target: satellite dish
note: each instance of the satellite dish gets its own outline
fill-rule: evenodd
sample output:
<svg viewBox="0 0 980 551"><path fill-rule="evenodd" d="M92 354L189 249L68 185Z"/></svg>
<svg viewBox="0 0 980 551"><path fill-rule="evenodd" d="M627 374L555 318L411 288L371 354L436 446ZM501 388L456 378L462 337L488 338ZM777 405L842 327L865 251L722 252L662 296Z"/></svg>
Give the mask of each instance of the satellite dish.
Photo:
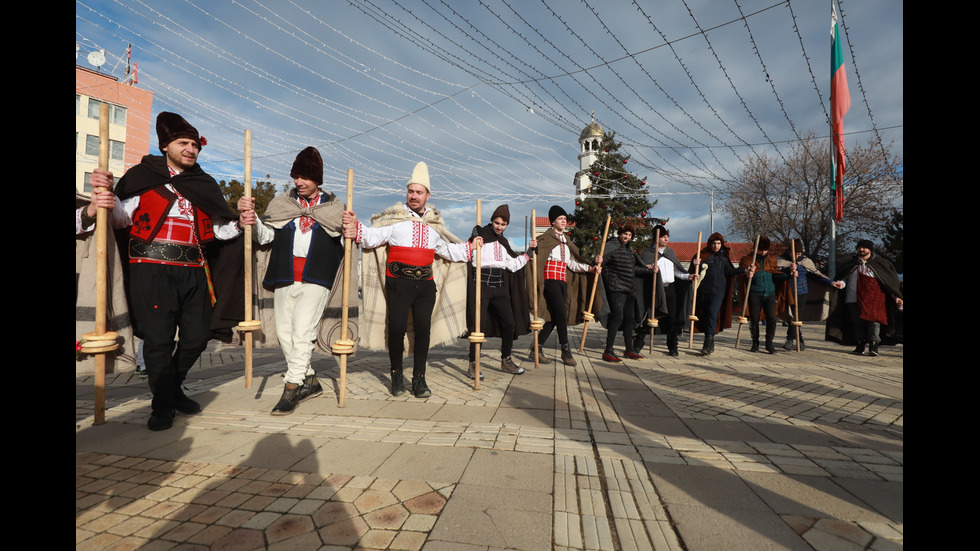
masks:
<svg viewBox="0 0 980 551"><path fill-rule="evenodd" d="M105 56L103 51L93 51L88 55L87 59L90 64L97 68L102 66L106 62Z"/></svg>

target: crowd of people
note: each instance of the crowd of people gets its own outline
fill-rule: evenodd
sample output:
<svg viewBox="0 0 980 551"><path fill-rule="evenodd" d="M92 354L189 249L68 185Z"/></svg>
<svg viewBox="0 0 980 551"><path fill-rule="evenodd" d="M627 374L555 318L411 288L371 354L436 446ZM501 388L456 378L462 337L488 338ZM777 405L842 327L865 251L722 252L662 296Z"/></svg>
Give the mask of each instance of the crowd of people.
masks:
<svg viewBox="0 0 980 551"><path fill-rule="evenodd" d="M268 256L261 284L274 293L274 332L286 362L282 393L270 414L287 416L302 402L324 392L311 363L318 337L336 299L344 273L345 240L361 249L361 286L359 347L389 352L391 394L426 398L433 394L426 381L428 350L474 332L477 314L485 336L500 339L500 371L517 376L525 371L513 357L514 340L531 332L532 303L542 305L536 314L543 323L526 361L576 365L567 330L602 308L607 332L601 360L618 364L617 337L623 335L623 357L640 361L646 336L656 330L666 338L667 355L678 356L678 343L688 319L696 320L695 331L703 333L702 357L714 353L716 333L730 327L736 284L748 304L752 352L776 353L775 340L779 316L798 317L815 281L833 287L826 339L855 346L853 353L877 355L879 345L890 336L902 304L902 287L893 265L875 252L871 241L859 241L855 254L830 278L820 273L797 239L794 254L771 255L771 240L760 236L758 250L734 263L723 235L714 232L685 268L670 247L670 232L663 224L654 228L655 242L640 254L632 248L637 228L622 223L608 242L603 256L585 258L567 235L568 213L556 204L548 212L550 228L529 241L526 252L515 252L504 234L510 222L509 205L498 205L485 226L476 226L468 240L451 234L438 210L429 204L432 192L427 164L417 163L405 187L406 199L370 217L367 225L334 194L322 189L323 162L318 149L309 146L298 153L290 171L295 187L275 197L260 217L250 196L237 200L238 215L231 211L216 181L196 161L207 141L180 115L163 111L155 121L161 155L147 155L115 182L113 173L96 169L92 174L90 203L76 207L76 236L84 236L93 230L98 209L106 209L111 227L127 234L122 247L130 322L140 341L152 400L148 428L155 431L171 428L176 413L195 415L203 407L185 394L182 384L214 335L231 329L244 315L244 228ZM803 349L802 335L790 324L784 349ZM544 354L552 332L557 333L558 359ZM476 344L470 343L468 376L476 378ZM413 355L410 385L406 386L403 358ZM604 293L594 302L596 278L601 279Z"/></svg>

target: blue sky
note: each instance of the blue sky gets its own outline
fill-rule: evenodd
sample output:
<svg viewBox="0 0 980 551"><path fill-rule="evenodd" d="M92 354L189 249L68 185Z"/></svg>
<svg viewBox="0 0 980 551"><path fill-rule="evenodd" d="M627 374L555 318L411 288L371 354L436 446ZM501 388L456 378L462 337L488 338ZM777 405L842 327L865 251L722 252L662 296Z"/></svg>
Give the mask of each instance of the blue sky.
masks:
<svg viewBox="0 0 980 551"><path fill-rule="evenodd" d="M268 178L281 187L288 184L291 163L302 147L316 145L325 159L324 187L343 196L347 169L354 169L354 209L362 218L404 199L404 187L416 161L430 165L433 205L442 211L451 230L465 236L475 221L477 198L486 213L507 202L512 214L511 240L522 242L523 220L533 208L543 215L553 203L573 211L573 177L578 168L578 134L592 119L616 133L630 159L628 170L647 179L655 217L668 218L673 241L695 241L698 231L711 232L710 196L715 192L714 230L727 233L731 223L718 211L722 192L750 155L784 153L804 132L828 133L831 2L755 0L621 0L348 1L252 0L76 1L76 64L88 67L87 54L104 49L108 60L99 70L123 78L127 45L132 44L141 88L154 92L153 119L161 110L181 113L209 139L199 162L218 179L243 178L244 129L252 130L252 180ZM848 0L840 5L852 106L844 121L848 145L881 139L903 158L903 3L890 0Z"/></svg>

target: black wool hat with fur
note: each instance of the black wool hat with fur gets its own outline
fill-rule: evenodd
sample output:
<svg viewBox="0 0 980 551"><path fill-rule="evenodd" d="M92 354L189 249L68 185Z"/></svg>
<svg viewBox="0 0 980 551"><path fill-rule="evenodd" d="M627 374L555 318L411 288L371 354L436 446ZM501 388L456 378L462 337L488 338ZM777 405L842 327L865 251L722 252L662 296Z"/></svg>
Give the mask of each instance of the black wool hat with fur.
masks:
<svg viewBox="0 0 980 551"><path fill-rule="evenodd" d="M195 128L187 122L184 118L177 114L169 112L162 112L157 116L156 129L158 136L160 150L165 151L168 145L176 139L185 138L193 140L197 145L199 151L205 143L206 143Z"/></svg>
<svg viewBox="0 0 980 551"><path fill-rule="evenodd" d="M549 219L550 223L554 223L555 220L560 216L567 216L567 212L561 207L557 205L555 205L550 208L549 213Z"/></svg>
<svg viewBox="0 0 980 551"><path fill-rule="evenodd" d="M322 185L323 167L322 157L315 147L308 146L299 153L295 159L291 169L290 178L304 178L314 181L318 186Z"/></svg>
<svg viewBox="0 0 980 551"><path fill-rule="evenodd" d="M497 207L491 216L491 221L497 218L502 218L505 222L509 224L510 213L508 204L504 204Z"/></svg>

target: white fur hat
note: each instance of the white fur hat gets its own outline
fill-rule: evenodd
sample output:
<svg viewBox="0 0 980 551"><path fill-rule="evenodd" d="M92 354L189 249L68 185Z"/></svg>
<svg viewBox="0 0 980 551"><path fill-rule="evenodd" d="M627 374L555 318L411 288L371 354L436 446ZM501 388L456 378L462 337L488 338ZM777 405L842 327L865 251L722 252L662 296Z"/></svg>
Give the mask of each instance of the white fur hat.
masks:
<svg viewBox="0 0 980 551"><path fill-rule="evenodd" d="M428 169L425 162L418 162L413 171L411 177L406 185L415 184L421 185L426 188L427 191L431 192Z"/></svg>

